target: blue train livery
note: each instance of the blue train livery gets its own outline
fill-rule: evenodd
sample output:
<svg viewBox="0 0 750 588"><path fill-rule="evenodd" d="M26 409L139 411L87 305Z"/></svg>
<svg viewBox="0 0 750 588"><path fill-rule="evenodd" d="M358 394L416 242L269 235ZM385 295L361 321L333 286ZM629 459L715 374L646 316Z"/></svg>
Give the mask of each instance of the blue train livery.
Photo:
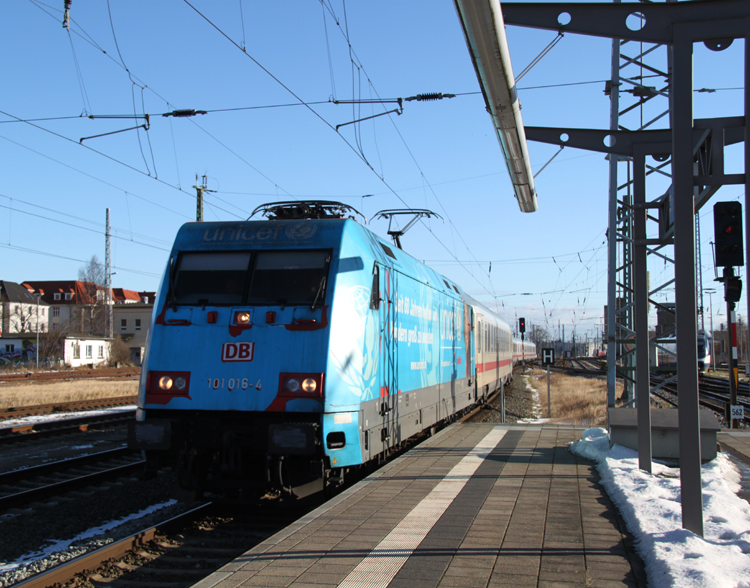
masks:
<svg viewBox="0 0 750 588"><path fill-rule="evenodd" d="M129 429L129 446L146 451L150 469L170 464L176 467L179 487L196 494L205 491L248 497L275 495L301 497L341 482L346 471L381 457L406 439L452 419L485 399L489 393L512 376L512 364L525 356L514 343L508 325L464 293L461 288L396 247L392 247L348 215L352 209L337 203L291 203L268 204L262 209L268 220L237 222L189 223L179 229L158 294L139 388L137 419Z"/></svg>

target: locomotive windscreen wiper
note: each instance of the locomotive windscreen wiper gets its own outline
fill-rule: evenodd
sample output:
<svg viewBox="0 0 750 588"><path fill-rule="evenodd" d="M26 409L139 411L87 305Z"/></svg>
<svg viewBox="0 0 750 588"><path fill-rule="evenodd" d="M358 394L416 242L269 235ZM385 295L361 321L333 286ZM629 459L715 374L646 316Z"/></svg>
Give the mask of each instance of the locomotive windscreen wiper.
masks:
<svg viewBox="0 0 750 588"><path fill-rule="evenodd" d="M311 310L315 310L317 304L319 299L321 298L325 288L326 282L326 278L324 275L321 280L316 294L311 306Z"/></svg>

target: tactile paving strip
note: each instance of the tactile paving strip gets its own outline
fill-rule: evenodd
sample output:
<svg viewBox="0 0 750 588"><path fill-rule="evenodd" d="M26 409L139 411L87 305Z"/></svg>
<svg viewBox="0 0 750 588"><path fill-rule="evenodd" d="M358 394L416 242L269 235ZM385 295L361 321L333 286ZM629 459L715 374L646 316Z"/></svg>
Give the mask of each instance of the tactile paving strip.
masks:
<svg viewBox="0 0 750 588"><path fill-rule="evenodd" d="M385 588L391 581L466 484L470 478L505 435L508 430L495 428L464 457L451 471L354 569L338 587L343 588Z"/></svg>

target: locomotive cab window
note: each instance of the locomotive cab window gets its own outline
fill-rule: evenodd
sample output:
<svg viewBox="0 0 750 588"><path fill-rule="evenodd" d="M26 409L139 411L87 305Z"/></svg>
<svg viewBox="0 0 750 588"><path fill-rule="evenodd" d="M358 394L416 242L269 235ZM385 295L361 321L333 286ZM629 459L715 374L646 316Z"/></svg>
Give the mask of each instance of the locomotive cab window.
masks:
<svg viewBox="0 0 750 588"><path fill-rule="evenodd" d="M281 305L321 305L324 299L328 269L331 258L331 251L307 250L289 251L239 252L185 252L180 256L172 283L171 299L174 305L192 306Z"/></svg>
<svg viewBox="0 0 750 588"><path fill-rule="evenodd" d="M294 251L262 252L257 254L248 297L248 303L254 305L321 305L324 299L327 275L331 254L327 251L298 250Z"/></svg>
<svg viewBox="0 0 750 588"><path fill-rule="evenodd" d="M172 302L177 305L234 305L242 303L244 290L251 254L247 252L222 252L218 253L191 252L182 254L176 271L172 293Z"/></svg>

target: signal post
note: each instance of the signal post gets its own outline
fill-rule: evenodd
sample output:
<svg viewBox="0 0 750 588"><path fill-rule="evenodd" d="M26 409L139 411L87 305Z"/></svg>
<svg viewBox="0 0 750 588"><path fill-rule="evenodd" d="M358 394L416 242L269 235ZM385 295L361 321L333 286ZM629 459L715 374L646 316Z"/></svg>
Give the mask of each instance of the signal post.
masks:
<svg viewBox="0 0 750 588"><path fill-rule="evenodd" d="M744 266L744 256L742 222L742 205L734 200L729 202L717 202L714 206L714 221L716 252L716 267L723 267L723 276L717 280L724 284L724 296L727 306L728 327L727 332L728 366L730 390L730 401L726 408L725 417L731 429L738 425L737 419L741 417L741 407L737 406L738 373L735 304L741 298L742 284L740 278L734 275L734 266Z"/></svg>

